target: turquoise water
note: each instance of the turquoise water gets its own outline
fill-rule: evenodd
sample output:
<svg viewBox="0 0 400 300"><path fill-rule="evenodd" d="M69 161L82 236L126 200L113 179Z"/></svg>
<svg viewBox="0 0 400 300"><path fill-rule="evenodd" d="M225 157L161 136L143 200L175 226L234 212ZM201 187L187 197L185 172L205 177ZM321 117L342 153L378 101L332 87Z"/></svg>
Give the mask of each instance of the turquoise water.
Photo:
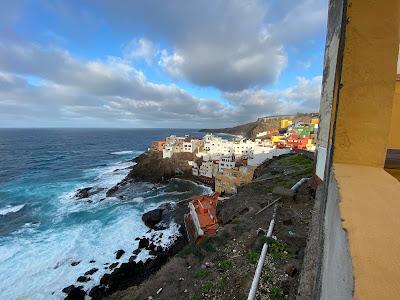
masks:
<svg viewBox="0 0 400 300"><path fill-rule="evenodd" d="M209 192L207 188L187 181L175 180L167 185L156 185L148 183L137 183L127 190L123 200L111 197L104 200L106 190L117 183L126 176L132 163L130 160L144 151L152 140L160 139L171 134L200 134L192 130L174 129L139 129L131 130L101 129L2 129L0 135L0 299L60 299L65 296L60 290L66 286L76 283L76 278L95 266L99 271L92 276L92 280L84 284L84 289L88 290L99 282L99 278L106 272L104 264L115 262L115 251L121 249L130 252L137 247L135 237L144 235L148 230L141 221L141 215L146 211L156 207L161 203L179 200L195 194ZM73 196L76 188L91 186L105 190L91 197L92 203L76 200ZM177 227L173 226L164 233L164 242L168 243L168 237L177 234ZM129 255L123 255L121 262L128 260ZM73 261L81 261L77 266L70 266ZM144 259L147 253L141 253ZM95 259L95 263L88 262Z"/></svg>

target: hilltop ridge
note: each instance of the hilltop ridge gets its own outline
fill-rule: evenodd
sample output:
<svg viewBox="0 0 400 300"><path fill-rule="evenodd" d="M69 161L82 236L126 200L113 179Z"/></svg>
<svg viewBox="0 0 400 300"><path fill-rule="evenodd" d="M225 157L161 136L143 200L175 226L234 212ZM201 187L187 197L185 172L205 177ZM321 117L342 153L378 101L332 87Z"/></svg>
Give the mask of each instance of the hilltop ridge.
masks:
<svg viewBox="0 0 400 300"><path fill-rule="evenodd" d="M319 113L298 113L291 115L281 115L262 117L257 119L256 121L238 125L233 127L225 128L215 128L201 129L200 132L217 133L225 133L235 135L240 135L244 137L252 139L256 138L257 134L275 128L280 128L280 121L283 119L289 119L295 122L302 121L308 124L313 117L318 117Z"/></svg>

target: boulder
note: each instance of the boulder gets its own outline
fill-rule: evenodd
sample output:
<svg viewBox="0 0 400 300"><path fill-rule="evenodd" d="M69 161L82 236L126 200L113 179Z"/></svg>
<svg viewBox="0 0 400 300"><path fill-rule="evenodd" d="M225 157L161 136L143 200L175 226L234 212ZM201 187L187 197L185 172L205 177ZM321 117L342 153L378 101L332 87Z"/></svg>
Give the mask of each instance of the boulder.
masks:
<svg viewBox="0 0 400 300"><path fill-rule="evenodd" d="M159 208L152 210L143 214L142 219L145 225L150 228L153 229L155 228L155 224L156 225L162 220L162 216L163 210Z"/></svg>
<svg viewBox="0 0 400 300"><path fill-rule="evenodd" d="M73 285L63 289L63 292L68 294L67 295L65 299L70 300L84 300L86 294L82 288L84 287L80 286L76 287Z"/></svg>
<svg viewBox="0 0 400 300"><path fill-rule="evenodd" d="M144 237L139 240L139 244L138 247L141 248L145 248L149 246L149 239Z"/></svg>
<svg viewBox="0 0 400 300"><path fill-rule="evenodd" d="M110 264L109 268L110 270L113 269L118 266L118 262L116 262L111 264Z"/></svg>
<svg viewBox="0 0 400 300"><path fill-rule="evenodd" d="M79 261L72 261L71 264L71 266L76 266L81 262Z"/></svg>
<svg viewBox="0 0 400 300"><path fill-rule="evenodd" d="M79 276L77 280L77 282L87 282L91 280L89 277L85 276Z"/></svg>
<svg viewBox="0 0 400 300"><path fill-rule="evenodd" d="M84 275L92 275L98 271L98 269L96 268L92 268L92 269L84 273Z"/></svg>
<svg viewBox="0 0 400 300"><path fill-rule="evenodd" d="M122 257L125 252L124 250L120 249L116 252L116 259L120 259Z"/></svg>

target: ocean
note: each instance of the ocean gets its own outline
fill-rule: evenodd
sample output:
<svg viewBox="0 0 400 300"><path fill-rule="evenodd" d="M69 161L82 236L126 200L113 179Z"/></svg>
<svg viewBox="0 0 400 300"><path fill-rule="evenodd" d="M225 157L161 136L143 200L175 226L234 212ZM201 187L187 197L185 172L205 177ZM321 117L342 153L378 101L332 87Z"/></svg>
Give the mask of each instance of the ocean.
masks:
<svg viewBox="0 0 400 300"><path fill-rule="evenodd" d="M183 180L173 180L165 185L145 183L135 183L127 192L123 200L111 197L104 199L106 190L112 187L127 175L129 167L133 164L130 160L144 152L152 140L162 139L171 134L202 136L197 130L174 129L0 129L0 299L63 299L66 295L61 292L63 288L72 284L83 285L86 291L98 283L102 275L107 272L107 265L116 261L115 253L119 248L128 252L119 261L127 261L130 256L129 252L136 248L138 242L135 238L145 235L148 229L140 219L143 213L165 202L172 202L198 194L212 192L207 187ZM104 190L86 200L75 200L74 195L77 189L90 186ZM92 268L99 268L89 282L77 284L76 279ZM173 226L165 231L163 239L168 243L168 238L177 234L178 227ZM138 259L146 259L146 253L142 254Z"/></svg>

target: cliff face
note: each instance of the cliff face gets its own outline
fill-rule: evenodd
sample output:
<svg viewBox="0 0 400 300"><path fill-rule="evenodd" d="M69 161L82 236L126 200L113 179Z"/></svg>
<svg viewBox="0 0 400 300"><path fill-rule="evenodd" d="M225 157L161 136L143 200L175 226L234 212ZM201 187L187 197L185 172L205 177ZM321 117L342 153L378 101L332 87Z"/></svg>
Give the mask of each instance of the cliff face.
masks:
<svg viewBox="0 0 400 300"><path fill-rule="evenodd" d="M260 118L254 122L244 124L229 128L209 129L201 129L202 132L219 133L224 133L236 135L241 135L245 137L254 139L258 133L263 132L269 130L273 128L280 128L280 123L282 119L289 119L295 122L301 121L307 123L313 118L319 115L315 113L306 113L302 114L279 116L275 116Z"/></svg>
<svg viewBox="0 0 400 300"><path fill-rule="evenodd" d="M180 171L184 174L191 174L191 167L188 163L188 161L194 161L197 157L192 153L176 153L170 158L162 159L162 152L152 151L148 151L136 158L135 161L137 163L133 168L127 177L127 179L131 179L135 181L162 182L161 181L170 179L176 175L176 171Z"/></svg>

